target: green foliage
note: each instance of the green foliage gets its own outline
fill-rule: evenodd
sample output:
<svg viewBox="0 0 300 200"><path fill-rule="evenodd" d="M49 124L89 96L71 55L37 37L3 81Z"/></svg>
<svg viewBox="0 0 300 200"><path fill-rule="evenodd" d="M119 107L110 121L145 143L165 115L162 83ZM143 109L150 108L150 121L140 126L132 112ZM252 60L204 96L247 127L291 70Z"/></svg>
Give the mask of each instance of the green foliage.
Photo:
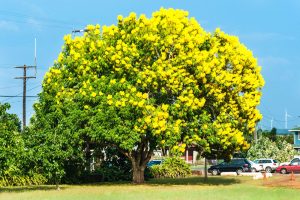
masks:
<svg viewBox="0 0 300 200"><path fill-rule="evenodd" d="M30 150L26 148L25 141L24 143L23 132L21 135L21 125L20 121L16 115L7 113L7 111L10 107L10 105L6 103L7 104L0 104L0 186L16 186L35 185L44 184L47 180L44 176L36 172L34 172L34 168L32 168L28 165L30 162L31 157L30 154Z"/></svg>
<svg viewBox="0 0 300 200"><path fill-rule="evenodd" d="M0 187L13 186L20 186L35 185L39 185L44 184L48 181L47 180L43 175L34 173L35 174L30 175L26 175L18 174L17 175L11 174L10 173L6 175L0 177Z"/></svg>
<svg viewBox="0 0 300 200"><path fill-rule="evenodd" d="M291 135L280 135L276 137L276 141L285 141L290 144L293 145L294 143L294 134L289 134Z"/></svg>
<svg viewBox="0 0 300 200"><path fill-rule="evenodd" d="M128 157L118 151L117 150L116 148L108 146L101 151L102 155L102 160L100 164L100 166L98 166L93 174L100 177L100 180L97 181L127 181L131 180L132 176L132 166L130 161Z"/></svg>
<svg viewBox="0 0 300 200"><path fill-rule="evenodd" d="M271 141L268 137L262 137L256 142L258 143L253 142L250 149L248 150L247 154L247 158L253 160L261 158L272 158L277 160L280 162L286 162L291 160L295 154L295 150L294 150L293 146L284 140L278 140L275 142Z"/></svg>
<svg viewBox="0 0 300 200"><path fill-rule="evenodd" d="M131 162L128 157L121 153L115 148L111 147L106 147L104 153L105 151L105 155L106 159L103 159L98 170L100 170L97 172L100 172L104 181L114 181L127 180L127 181L131 180L132 176L132 167Z"/></svg>
<svg viewBox="0 0 300 200"><path fill-rule="evenodd" d="M270 139L271 141L275 142L277 138L277 130L276 128L272 128L272 129L271 131L267 130L261 131L261 137L266 137Z"/></svg>
<svg viewBox="0 0 300 200"><path fill-rule="evenodd" d="M82 135L83 131L80 132L75 125L81 124L84 118L80 116L76 110L73 112L72 108L65 104L65 112L68 112L69 118L63 118L62 112L50 112L46 109L52 109L42 104L39 105L35 105L35 116L31 119L31 123L27 130L23 133L30 158L28 165L36 171L40 172L48 179L49 183L58 183L64 180L67 182L72 182L71 177L66 177L66 173L71 176L75 176L75 178L79 171L74 171L74 169L83 169L84 146ZM44 103L48 102L47 98L42 94L40 97ZM77 121L79 123L72 124ZM67 170L71 170L69 174Z"/></svg>
<svg viewBox="0 0 300 200"><path fill-rule="evenodd" d="M148 18L144 15L137 17L134 12L125 18L119 16L116 25L104 26L100 30L100 25L86 27L87 32L81 37L65 36L65 43L54 65L45 76L39 101L35 106L37 120L34 121L34 133L45 136L38 144L49 143L52 155L47 152L44 160L48 160L46 168L52 174L63 175L63 161L74 155L80 155L80 140L96 142L105 141L113 145L131 160L135 182L143 182L142 175L136 175L142 172L157 147L168 148L175 154L184 152L186 145L198 146L199 151L215 154L214 150L228 156L237 149L248 146L242 133L253 131L256 123L262 118L256 107L259 103L261 94L260 90L264 83L256 60L251 53L236 37L227 35L219 29L212 33L206 32L194 18L189 18L186 11L170 9L161 9ZM79 145L76 151L75 145Z"/></svg>
<svg viewBox="0 0 300 200"><path fill-rule="evenodd" d="M168 159L167 157L161 165L155 165L151 167L150 168L151 173L153 174L154 178L176 178L185 177L189 175L191 175L191 170L189 165L182 159L178 157L169 157Z"/></svg>
<svg viewBox="0 0 300 200"><path fill-rule="evenodd" d="M20 169L21 165L19 161L23 159L24 155L24 145L20 132L20 122L17 116L18 115L6 113L8 112L7 111L10 107L10 105L6 103L7 104L0 104L0 176L4 175L5 170L6 171L13 171L9 169Z"/></svg>

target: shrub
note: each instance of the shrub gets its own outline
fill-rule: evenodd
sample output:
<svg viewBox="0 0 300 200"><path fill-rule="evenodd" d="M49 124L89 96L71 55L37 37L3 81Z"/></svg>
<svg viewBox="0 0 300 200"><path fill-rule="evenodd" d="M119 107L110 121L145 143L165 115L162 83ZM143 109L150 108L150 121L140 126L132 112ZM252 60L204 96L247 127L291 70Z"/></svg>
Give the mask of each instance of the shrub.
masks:
<svg viewBox="0 0 300 200"><path fill-rule="evenodd" d="M252 160L258 159L261 158L272 158L277 160L280 162L285 162L291 160L295 154L295 151L292 145L287 142L283 140L279 140L275 142L271 141L270 139L266 137L261 137L256 143L252 143L252 145L250 149L249 149L247 153L247 157Z"/></svg>
<svg viewBox="0 0 300 200"><path fill-rule="evenodd" d="M98 182L105 182L124 181L128 181L132 179L132 175L131 164L130 160L124 155L117 150L116 148L112 147L107 147L105 148L97 149L97 153L95 153L97 157L101 160L99 164L96 168L95 171L89 172L90 171L85 171L80 178L80 181L85 183Z"/></svg>
<svg viewBox="0 0 300 200"><path fill-rule="evenodd" d="M43 175L39 174L34 174L30 176L28 175L13 175L9 174L0 177L0 187L15 186L20 186L35 185L39 185L44 184L48 181L47 180Z"/></svg>
<svg viewBox="0 0 300 200"><path fill-rule="evenodd" d="M174 178L185 177L191 174L191 170L190 167L185 161L178 157L170 157L166 159L165 160L162 165L157 165L150 167L150 170L154 178Z"/></svg>

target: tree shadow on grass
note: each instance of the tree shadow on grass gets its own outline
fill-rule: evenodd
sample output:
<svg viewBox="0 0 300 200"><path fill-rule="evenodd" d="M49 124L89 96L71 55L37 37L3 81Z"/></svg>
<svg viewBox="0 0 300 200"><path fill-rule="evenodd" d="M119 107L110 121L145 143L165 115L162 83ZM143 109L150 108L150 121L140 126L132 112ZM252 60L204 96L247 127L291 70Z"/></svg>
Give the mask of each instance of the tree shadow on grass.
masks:
<svg viewBox="0 0 300 200"><path fill-rule="evenodd" d="M236 178L222 177L210 177L206 180L202 177L196 176L192 176L194 177L180 178L170 178L152 179L145 181L145 183L140 185L153 186L160 186L165 185L163 186L180 185L197 185L201 186L224 185L229 185L238 184L242 182L241 180ZM53 190L53 191L57 190L55 185L42 185L40 186L22 186L4 187L0 188L0 193L3 192L18 192L39 191L49 191ZM140 184L133 184L132 182L126 181L119 181L117 182L103 182L89 183L77 184L73 184L73 186L100 186L98 187L105 186L130 186L128 185L135 186ZM62 190L66 189L71 186L65 185L61 185L60 188Z"/></svg>
<svg viewBox="0 0 300 200"><path fill-rule="evenodd" d="M181 178L168 178L152 179L145 181L146 182L140 185L144 185L154 186L165 185L197 185L201 186L220 185L227 185L238 184L242 182L240 179L227 177L208 177L207 181L206 179L205 181L204 177L195 176L191 176L193 177ZM140 184L135 184L129 181L121 181L117 182L105 182L89 183L81 184L79 185L90 186L115 186L130 185L134 186Z"/></svg>
<svg viewBox="0 0 300 200"><path fill-rule="evenodd" d="M39 190L40 191L44 191L57 190L56 186L54 185L41 185L39 186L17 186L5 187L1 187L0 189L0 193L3 192L20 192L35 191ZM62 190L66 189L68 187L66 186L60 186L59 189Z"/></svg>
<svg viewBox="0 0 300 200"><path fill-rule="evenodd" d="M227 178L221 177L208 177L207 181L206 179L205 181L204 177L189 177L185 178L176 178L172 179L170 178L156 179L152 179L146 182L146 184L151 185L200 185L204 186L215 185L228 185L237 184L241 183L241 180L235 178L231 178L225 177Z"/></svg>

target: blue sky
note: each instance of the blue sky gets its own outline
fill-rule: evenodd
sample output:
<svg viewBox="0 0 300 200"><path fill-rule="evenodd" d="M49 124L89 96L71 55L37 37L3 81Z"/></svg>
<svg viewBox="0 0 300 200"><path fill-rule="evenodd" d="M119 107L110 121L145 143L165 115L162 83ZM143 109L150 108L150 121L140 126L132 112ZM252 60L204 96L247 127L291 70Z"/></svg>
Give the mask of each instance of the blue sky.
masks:
<svg viewBox="0 0 300 200"><path fill-rule="evenodd" d="M272 117L274 128L285 128L285 109L288 113L288 129L300 124L300 78L300 20L300 0L225 0L221 1L191 0L114 0L107 1L95 0L84 1L74 0L53 0L49 1L43 0L13 0L7 1L1 0L0 15L0 95L22 95L22 81L14 78L22 75L22 71L13 67L26 64L34 65L34 38L37 38L37 79L28 79L27 90L27 95L37 95L41 89L41 84L44 74L57 57L63 43L63 36L72 32L73 29L80 29L89 24L109 25L115 23L117 15L127 16L132 11L138 14L146 14L149 18L152 12L157 10L161 7L183 9L189 11L191 17L195 17L201 25L208 31L212 31L219 26L226 33L238 36L241 42L245 44L253 53L262 67L262 73L266 82L261 103L259 107L264 117L260 125L264 129L270 128ZM12 105L10 112L18 114L22 118L22 98L0 98L1 103L8 102ZM32 105L37 98L27 98L27 122L33 113ZM34 70L28 70L28 75L34 75Z"/></svg>

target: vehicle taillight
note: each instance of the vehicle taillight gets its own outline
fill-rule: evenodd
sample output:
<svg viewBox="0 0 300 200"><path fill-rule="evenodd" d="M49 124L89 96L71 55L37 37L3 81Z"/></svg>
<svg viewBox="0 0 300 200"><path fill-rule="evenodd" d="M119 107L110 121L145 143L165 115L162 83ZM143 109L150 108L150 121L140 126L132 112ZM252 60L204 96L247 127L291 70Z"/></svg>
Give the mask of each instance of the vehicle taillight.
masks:
<svg viewBox="0 0 300 200"><path fill-rule="evenodd" d="M272 164L275 166L277 166L277 164L275 163Z"/></svg>
<svg viewBox="0 0 300 200"><path fill-rule="evenodd" d="M244 167L248 167L248 164L244 164Z"/></svg>

